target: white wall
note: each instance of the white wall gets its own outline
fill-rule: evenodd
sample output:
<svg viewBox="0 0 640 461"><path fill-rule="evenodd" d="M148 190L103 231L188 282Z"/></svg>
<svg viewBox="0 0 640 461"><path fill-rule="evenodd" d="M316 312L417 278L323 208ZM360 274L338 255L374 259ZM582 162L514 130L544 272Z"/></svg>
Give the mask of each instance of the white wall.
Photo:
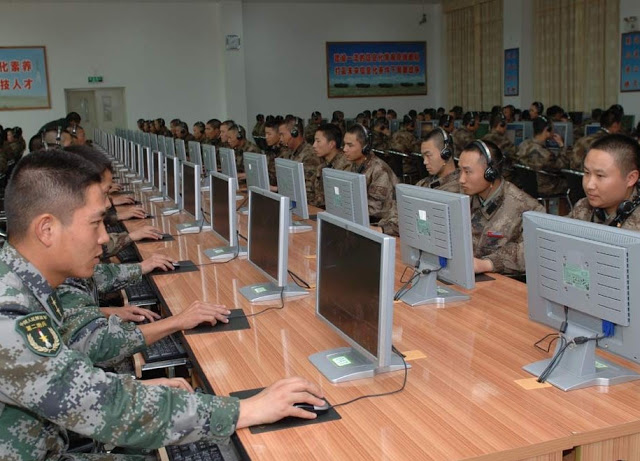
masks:
<svg viewBox="0 0 640 461"><path fill-rule="evenodd" d="M104 75L103 87L125 87L127 118L130 128L138 118L179 117L190 123L227 112L224 88L224 76L220 69L224 52L218 36L220 17L220 5L216 3L193 2L159 3L116 2L108 3L39 3L2 3L1 11L0 42L3 46L24 45L46 45L52 108L48 110L0 111L0 124L7 126L22 125L26 137L34 134L43 124L66 114L64 88L90 88L86 78L91 75Z"/></svg>
<svg viewBox="0 0 640 461"><path fill-rule="evenodd" d="M313 110L320 110L325 117L330 117L333 110L344 110L346 117L353 117L362 110L383 107L396 109L400 117L411 109L419 110L444 104L446 96L443 90L441 42L442 22L441 6L437 5L426 5L427 25L417 25L423 13L423 5L390 4L362 4L276 3L272 4L248 3L243 5L248 115L251 119L258 113L291 113L307 118ZM427 41L427 96L411 96L376 98L327 98L325 41Z"/></svg>

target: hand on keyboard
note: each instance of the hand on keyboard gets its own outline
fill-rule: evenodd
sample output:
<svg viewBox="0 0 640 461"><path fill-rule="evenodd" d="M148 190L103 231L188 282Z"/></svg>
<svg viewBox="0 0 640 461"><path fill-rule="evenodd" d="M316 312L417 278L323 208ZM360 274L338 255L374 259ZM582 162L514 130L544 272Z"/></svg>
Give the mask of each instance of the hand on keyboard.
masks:
<svg viewBox="0 0 640 461"><path fill-rule="evenodd" d="M112 197L113 204L116 205L131 205L135 203L135 200L133 196L129 195L118 195L120 196L116 196Z"/></svg>
<svg viewBox="0 0 640 461"><path fill-rule="evenodd" d="M219 321L224 323L228 323L227 316L231 313L225 306L196 301L180 313L174 316L177 322L179 322L180 330L189 330L203 323L207 323L214 325Z"/></svg>
<svg viewBox="0 0 640 461"><path fill-rule="evenodd" d="M143 322L145 319L152 322L161 318L159 315L147 309L135 306L122 306L124 307L105 308L101 308L101 310L107 317L111 315L116 315L125 321L136 322Z"/></svg>
<svg viewBox="0 0 640 461"><path fill-rule="evenodd" d="M151 386L162 386L176 388L185 390L193 393L194 391L190 384L183 378L159 378L155 379L151 379L138 381L138 382L144 385Z"/></svg>
<svg viewBox="0 0 640 461"><path fill-rule="evenodd" d="M145 275L149 273L155 269L159 269L165 271L170 270L174 270L174 266L173 263L178 262L173 259L161 254L154 254L141 262L142 274Z"/></svg>
<svg viewBox="0 0 640 461"><path fill-rule="evenodd" d="M129 233L129 237L135 242L139 241L146 238L148 239L161 240L163 235L162 231L152 226L144 226L141 228L136 230Z"/></svg>

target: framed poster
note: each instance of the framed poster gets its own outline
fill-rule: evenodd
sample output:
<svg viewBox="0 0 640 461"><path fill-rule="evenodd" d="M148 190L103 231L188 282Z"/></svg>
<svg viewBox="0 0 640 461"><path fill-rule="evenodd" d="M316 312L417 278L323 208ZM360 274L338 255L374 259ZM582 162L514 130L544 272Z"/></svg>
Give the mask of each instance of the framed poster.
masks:
<svg viewBox="0 0 640 461"><path fill-rule="evenodd" d="M34 46L30 47L0 47L0 110L51 109L46 54L46 48L42 46Z"/></svg>
<svg viewBox="0 0 640 461"><path fill-rule="evenodd" d="M410 95L427 95L426 42L326 42L327 92L329 98L364 97Z"/></svg>
<svg viewBox="0 0 640 461"><path fill-rule="evenodd" d="M622 34L621 52L620 87L620 92L625 92L640 91L640 32L630 32Z"/></svg>
<svg viewBox="0 0 640 461"><path fill-rule="evenodd" d="M519 48L512 48L504 51L504 96L519 96Z"/></svg>

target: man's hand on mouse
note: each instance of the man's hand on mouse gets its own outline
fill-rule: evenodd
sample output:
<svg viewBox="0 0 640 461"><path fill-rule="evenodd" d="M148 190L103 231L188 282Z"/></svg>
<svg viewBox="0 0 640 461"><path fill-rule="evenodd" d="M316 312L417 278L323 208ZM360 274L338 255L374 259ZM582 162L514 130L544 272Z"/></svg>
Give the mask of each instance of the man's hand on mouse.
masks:
<svg viewBox="0 0 640 461"><path fill-rule="evenodd" d="M285 417L292 416L305 419L314 419L318 416L316 414L293 406L294 404L303 402L313 405L320 406L325 405L322 390L315 384L301 377L293 377L278 381L271 385L255 396L240 401L240 412L237 425L237 429L262 424L272 423Z"/></svg>
<svg viewBox="0 0 640 461"><path fill-rule="evenodd" d="M147 217L147 212L143 208L139 207L132 207L125 210L118 210L117 215L118 220L126 220L135 218L138 219L143 219Z"/></svg>
<svg viewBox="0 0 640 461"><path fill-rule="evenodd" d="M196 301L180 313L174 316L178 324L178 330L188 330L194 328L203 323L214 325L218 322L228 323L227 317L230 313L226 306Z"/></svg>
<svg viewBox="0 0 640 461"><path fill-rule="evenodd" d="M129 195L120 195L118 196L112 197L112 201L113 205L117 206L122 205L131 205L135 204L135 199L133 196Z"/></svg>
<svg viewBox="0 0 640 461"><path fill-rule="evenodd" d="M140 228L133 231L128 234L131 240L135 242L139 241L143 239L147 239L162 240L163 234L161 230L156 228L152 226L144 226Z"/></svg>
<svg viewBox="0 0 640 461"><path fill-rule="evenodd" d="M176 261L169 257L161 254L154 254L148 258L144 260L140 263L143 276L149 273L155 269L159 269L165 271L174 270L174 264Z"/></svg>

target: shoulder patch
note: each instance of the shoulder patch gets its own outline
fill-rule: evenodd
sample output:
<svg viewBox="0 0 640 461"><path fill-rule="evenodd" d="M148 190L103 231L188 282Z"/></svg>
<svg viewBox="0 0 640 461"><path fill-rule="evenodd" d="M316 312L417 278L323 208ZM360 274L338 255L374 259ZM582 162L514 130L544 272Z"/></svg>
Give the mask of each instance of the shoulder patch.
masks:
<svg viewBox="0 0 640 461"><path fill-rule="evenodd" d="M52 357L57 356L61 349L62 344L60 335L53 324L52 320L46 313L35 313L16 319L15 330L23 336L28 348L37 355Z"/></svg>

